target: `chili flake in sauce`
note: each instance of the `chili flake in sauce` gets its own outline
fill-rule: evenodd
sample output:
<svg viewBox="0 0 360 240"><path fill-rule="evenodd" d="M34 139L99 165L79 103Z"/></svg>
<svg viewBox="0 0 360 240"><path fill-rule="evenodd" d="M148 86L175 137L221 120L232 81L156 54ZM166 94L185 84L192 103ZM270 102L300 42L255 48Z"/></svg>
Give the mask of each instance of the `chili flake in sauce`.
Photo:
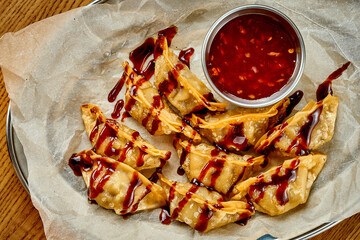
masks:
<svg viewBox="0 0 360 240"><path fill-rule="evenodd" d="M296 56L295 45L290 36L280 23L267 16L258 14L249 14L236 17L223 26L216 35L211 46L207 63L207 70L213 82L218 89L228 95L233 95L243 99L253 100L268 97L282 88L288 81L294 71L296 60Z"/></svg>

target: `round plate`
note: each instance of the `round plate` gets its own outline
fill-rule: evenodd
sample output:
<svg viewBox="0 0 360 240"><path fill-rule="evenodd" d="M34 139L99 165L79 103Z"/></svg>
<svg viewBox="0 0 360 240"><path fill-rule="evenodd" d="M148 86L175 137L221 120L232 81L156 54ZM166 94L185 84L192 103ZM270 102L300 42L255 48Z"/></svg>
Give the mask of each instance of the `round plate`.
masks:
<svg viewBox="0 0 360 240"><path fill-rule="evenodd" d="M10 158L17 174L22 184L27 192L29 193L28 183L27 178L28 178L28 174L27 161L25 156L24 153L22 145L20 142L12 125L11 116L11 112L10 103L9 105L6 122L6 133L7 145Z"/></svg>
<svg viewBox="0 0 360 240"><path fill-rule="evenodd" d="M22 184L27 192L29 193L28 182L27 177L28 179L28 173L27 160L24 153L22 145L17 136L12 124L11 117L11 107L9 103L9 105L6 122L6 133L7 143L9 154L11 160L15 170ZM339 223L340 221L325 223L317 227L296 237L289 239L290 240L304 240L315 236ZM266 234L261 237L256 240L273 240L277 238L268 234ZM106 0L95 0L88 5L106 2Z"/></svg>

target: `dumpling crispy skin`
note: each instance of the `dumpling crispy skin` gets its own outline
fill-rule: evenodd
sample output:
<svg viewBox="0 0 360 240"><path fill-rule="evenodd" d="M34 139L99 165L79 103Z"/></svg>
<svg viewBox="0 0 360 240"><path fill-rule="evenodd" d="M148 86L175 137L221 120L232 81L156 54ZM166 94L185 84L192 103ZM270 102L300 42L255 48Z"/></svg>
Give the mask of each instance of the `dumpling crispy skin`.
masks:
<svg viewBox="0 0 360 240"><path fill-rule="evenodd" d="M162 55L158 56L155 63L155 85L163 95L165 95L168 100L183 116L200 110L206 108L211 111L224 111L228 104L215 102L215 101L211 92L200 79L198 79L196 75L191 72L188 67L179 60L177 55L172 52L169 48L165 37L158 38L158 40L162 49Z"/></svg>
<svg viewBox="0 0 360 240"><path fill-rule="evenodd" d="M159 174L161 183L165 190L167 195L170 211L171 218L179 221L184 222L196 230L204 232L226 225L226 224L246 219L248 219L254 212L253 206L244 201L225 201L221 194L214 191L210 191L204 187L199 186L191 183L184 183L176 182L166 179L163 175Z"/></svg>
<svg viewBox="0 0 360 240"><path fill-rule="evenodd" d="M227 194L237 182L247 178L253 171L260 170L262 165L266 165L267 159L263 156L257 157L253 157L249 155L245 155L243 156L231 153L229 154L219 150L215 147L202 143L198 145L193 145L187 141L183 141L178 138L174 138L174 145L180 158L180 163L186 174L191 182L196 181L223 194Z"/></svg>
<svg viewBox="0 0 360 240"><path fill-rule="evenodd" d="M138 170L154 168L160 167L164 165L171 155L171 152L163 150L159 150L142 138L137 131L135 131L111 119L106 118L97 106L89 104L81 106L82 116L86 131L89 137L93 147L97 154L108 157L110 157L118 161L123 162Z"/></svg>
<svg viewBox="0 0 360 240"><path fill-rule="evenodd" d="M318 102L310 101L301 111L297 113L282 124L272 129L259 139L255 146L256 151L267 154L272 153L276 155L280 155L293 157L297 155L304 155L309 154L312 149L317 149L318 147L331 140L334 133L335 122L337 113L338 103L338 98L329 94L326 98Z"/></svg>
<svg viewBox="0 0 360 240"><path fill-rule="evenodd" d="M85 150L71 157L69 164L77 172L81 171L83 178L88 189L88 196L90 200L94 200L101 206L107 209L113 209L116 214L122 215L148 209L158 208L166 205L166 195L164 189L158 185L149 181L146 177L126 164L116 161L110 158L102 157L96 154L91 150Z"/></svg>
<svg viewBox="0 0 360 240"><path fill-rule="evenodd" d="M272 168L259 176L250 178L234 186L233 193L236 195L231 198L233 200L238 200L242 199L247 195L253 203L256 210L263 212L272 216L284 213L307 201L312 185L319 173L321 171L326 160L326 155L320 154L313 154L284 161L282 165Z"/></svg>
<svg viewBox="0 0 360 240"><path fill-rule="evenodd" d="M247 150L250 146L255 145L258 139L262 136L271 128L283 121L286 116L286 109L290 102L288 98L284 99L271 107L253 109L239 108L222 113L214 114L207 114L203 119L193 114L190 121L193 126L199 129L200 134L210 141L215 143L221 147L228 150L235 151Z"/></svg>
<svg viewBox="0 0 360 240"><path fill-rule="evenodd" d="M126 100L125 110L135 119L140 123L153 135L161 135L166 134L181 133L187 137L192 139L198 143L201 139L200 135L189 125L184 122L178 115L174 113L151 83L141 76L136 74L126 61L123 65L125 70L126 78L126 87L125 102Z"/></svg>

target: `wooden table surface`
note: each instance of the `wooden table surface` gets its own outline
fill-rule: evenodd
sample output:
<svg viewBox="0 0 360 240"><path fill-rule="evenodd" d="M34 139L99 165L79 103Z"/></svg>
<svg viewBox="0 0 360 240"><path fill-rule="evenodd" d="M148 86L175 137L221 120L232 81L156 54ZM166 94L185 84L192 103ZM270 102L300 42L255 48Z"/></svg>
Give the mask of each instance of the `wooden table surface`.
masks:
<svg viewBox="0 0 360 240"><path fill-rule="evenodd" d="M41 239L45 239L43 227L39 214L32 204L30 197L26 192L16 174L9 157L6 140L6 119L9 100L4 84L2 73L0 72L0 156L0 239L30 239L34 240ZM87 5L91 0L0 0L0 37L7 32L15 32L35 22L43 19L78 7ZM317 240L324 239L330 240L333 239L360 239L360 213L343 221L334 227L311 239Z"/></svg>

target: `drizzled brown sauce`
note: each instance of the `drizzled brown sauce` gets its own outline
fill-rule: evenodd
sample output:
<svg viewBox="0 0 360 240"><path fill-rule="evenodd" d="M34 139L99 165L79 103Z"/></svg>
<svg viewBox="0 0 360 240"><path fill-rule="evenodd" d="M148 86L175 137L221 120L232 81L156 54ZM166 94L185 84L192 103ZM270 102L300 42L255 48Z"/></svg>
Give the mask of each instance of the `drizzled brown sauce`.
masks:
<svg viewBox="0 0 360 240"><path fill-rule="evenodd" d="M270 142L269 141L269 135L270 137L272 133L278 130L279 131L280 131L285 128L288 124L289 123L285 122L284 123L269 130L266 134L266 138L264 142L257 150L260 153L264 155L269 155L273 150L274 152L275 147L274 147L277 142L280 141L280 140L283 135L283 133L280 134Z"/></svg>
<svg viewBox="0 0 360 240"><path fill-rule="evenodd" d="M215 186L216 182L222 171L226 162L225 157L227 156L223 155L220 159L218 156L222 152L226 153L218 148L214 148L211 152L211 160L206 163L201 170L198 178L193 178L190 182L198 186L205 187L210 191L214 191ZM192 141L189 141L187 147L183 148L180 156L180 165L177 171L178 175L184 175L185 171L182 167L191 149ZM211 168L213 171L211 174L210 184L206 186L202 183L205 177ZM244 167L236 182L235 183L239 181L243 176L245 171ZM246 160L247 162L252 163L253 157ZM268 162L264 161L262 167L266 166ZM176 137L174 141L174 147L178 139ZM229 192L230 192L235 185L231 185Z"/></svg>
<svg viewBox="0 0 360 240"><path fill-rule="evenodd" d="M122 109L124 106L124 101L125 100L121 99L120 100L119 99L115 105L113 112L111 115L112 118L115 119L119 118L120 117L120 113Z"/></svg>
<svg viewBox="0 0 360 240"><path fill-rule="evenodd" d="M144 68L146 61L152 56L154 52L155 42L154 38L149 38L145 40L143 44L142 44L131 52L130 51L129 58L130 60L133 64L133 68L136 73L140 75L143 75L144 71L144 69L149 69L150 65L152 64L153 60L150 60L150 61L146 67Z"/></svg>
<svg viewBox="0 0 360 240"><path fill-rule="evenodd" d="M114 172L116 168L116 165L110 164L106 162L98 161L97 161L96 165L98 166L92 173L91 177L90 178L90 182L88 190L88 196L90 200L94 200L99 194L103 192L103 188L106 182L108 181L110 177ZM102 177L98 180L99 177L104 171L106 172L101 176ZM95 184L96 179L98 181L97 184Z"/></svg>
<svg viewBox="0 0 360 240"><path fill-rule="evenodd" d="M247 139L244 133L244 123L241 123L237 125L231 125L228 132L223 141L220 142L215 145L216 147L220 147L221 150L228 149L232 147L236 149L236 150L245 151L249 149L249 147ZM279 115L277 120L276 125L282 122L286 116L290 115L290 114L295 106L299 103L302 98L303 94L303 92L299 90L289 97L290 102L286 110L286 114L280 115ZM280 108L281 106L278 107ZM273 130L275 129L274 127ZM270 135L269 133L268 136Z"/></svg>
<svg viewBox="0 0 360 240"><path fill-rule="evenodd" d="M123 209L120 214L124 214L130 212L130 213L136 211L138 207L139 202L151 191L151 185L146 186L146 188L142 196L138 199L137 203L134 204L135 197L135 193L136 189L142 185L144 183L140 180L138 172L134 171L133 174L130 184L127 190L127 193L124 199L123 204ZM129 212L128 209L132 206L131 210Z"/></svg>
<svg viewBox="0 0 360 240"><path fill-rule="evenodd" d="M125 106L126 113L127 111L128 113L135 104L136 102L136 100L132 98L131 97Z"/></svg>
<svg viewBox="0 0 360 240"><path fill-rule="evenodd" d="M311 151L309 147L311 140L311 136L314 129L319 122L323 107L322 106L322 100L330 94L333 95L333 91L331 87L331 82L341 76L343 72L347 69L351 62L347 62L328 76L328 78L321 84L319 86L316 92L318 102L317 107L307 118L305 124L301 127L299 132L286 151L288 153L294 151L296 155L308 155ZM263 144L259 147L258 152L261 152L263 154L267 154L271 153L274 149L275 144L283 137L284 133L282 132L275 138L269 143L268 139L265 140ZM290 103L287 109L287 115L290 114L293 108L301 99L303 94L301 91L296 91L290 98ZM267 138L276 130L280 131L288 125L285 121L280 127L275 127L266 133Z"/></svg>
<svg viewBox="0 0 360 240"><path fill-rule="evenodd" d="M110 163L105 160L101 160L104 158L100 158L97 160L92 160L89 153L79 155L73 154L69 160L69 165L73 171L76 176L81 176L83 172L87 172L93 170L91 175L90 180L88 191L88 196L89 200L94 200L99 194L103 192L103 188L106 183L109 179L112 174L115 170L118 164L116 163ZM95 185L95 181L97 182ZM94 168L95 165L95 170Z"/></svg>
<svg viewBox="0 0 360 240"><path fill-rule="evenodd" d="M169 225L171 223L171 219L169 207L167 206L165 207L163 207L160 213L159 218L159 219L162 224Z"/></svg>
<svg viewBox="0 0 360 240"><path fill-rule="evenodd" d="M214 169L214 171L215 172L211 173L211 179L209 187L211 188L215 188L215 186L217 179L220 175L224 166L225 162L225 160L221 159L213 159L206 163L202 169L198 178L198 181L202 182L210 169Z"/></svg>
<svg viewBox="0 0 360 240"><path fill-rule="evenodd" d="M152 76L153 72L148 75L144 74L143 67L146 61L149 61L149 59L153 54L154 59L149 62L147 69L151 67L150 63L154 63L154 61L158 56L162 54L162 49L161 42L164 40L161 38L166 38L170 46L172 39L175 35L178 29L174 26L172 26L163 30L158 33L158 39L150 38L146 40L143 44L130 53L130 59L134 65L134 70L137 74L145 76L141 80L134 83L134 76L129 75L129 78L133 84L129 91L131 97L127 103L125 107L126 112L129 112L135 104L136 100L132 97L137 96L137 91L140 86ZM149 112L142 121L142 125L147 128L150 133L154 135L158 129L161 123L159 117L159 113L165 106L160 95L153 96L153 102ZM169 84L165 83L159 86L160 90L171 92L175 83L177 88L177 83L176 80ZM188 51L181 56L186 60L190 58L191 54ZM176 67L175 73L176 75L178 70L184 67L181 65ZM148 125L148 123L151 119L151 126ZM153 113L156 108L156 114ZM172 71L168 74L171 75ZM151 68L154 69L154 66Z"/></svg>
<svg viewBox="0 0 360 240"><path fill-rule="evenodd" d="M130 183L128 190L123 202L123 207L125 211L127 209L133 204L134 200L134 196L136 188L140 186L142 183L142 181L140 180L137 172L134 172L131 180Z"/></svg>
<svg viewBox="0 0 360 240"><path fill-rule="evenodd" d="M193 139L189 139L188 141L188 145L184 148L182 150L180 157L180 165L177 170L177 173L180 175L184 175L185 173L184 169L182 167L191 149L191 146L193 142ZM179 140L179 136L177 136L174 140L173 144L176 149L176 147L175 146L180 139ZM194 132L194 136L196 134L195 130Z"/></svg>
<svg viewBox="0 0 360 240"><path fill-rule="evenodd" d="M73 171L76 176L82 176L82 171L86 172L91 170L93 163L92 159L88 156L85 157L87 158L82 158L82 157L75 154L73 154L70 158L68 163L70 167Z"/></svg>
<svg viewBox="0 0 360 240"><path fill-rule="evenodd" d="M231 185L227 193L225 194L231 193L236 184L237 183L243 179L245 172L245 166L244 168L243 166L242 171L239 175L235 182ZM265 157L264 161L260 166L260 167L265 168L267 165L269 161L267 157ZM251 157L246 160L246 161L250 163L251 165L253 162L254 157ZM249 200L248 203L251 203Z"/></svg>
<svg viewBox="0 0 360 240"><path fill-rule="evenodd" d="M113 142L118 139L117 138L116 134L117 134L116 130L114 128L115 124L110 125L112 122L110 120L106 120L99 134L95 145L94 146L94 151L98 150L105 141L108 140L108 143L106 147L105 146L104 154L109 157L116 155L118 155L120 153L119 149L117 149L113 148Z"/></svg>
<svg viewBox="0 0 360 240"><path fill-rule="evenodd" d="M214 148L211 152L212 159L204 165L197 179L193 178L191 182L198 185L203 186L207 188L212 191L215 189L215 185L218 178L223 170L226 160L225 161L226 156L224 155L220 157L223 159L219 159L218 156L222 151L218 148ZM210 169L214 169L212 173L211 174L210 184L206 186L204 186L202 182L209 171ZM242 170L237 179L232 186L231 185L228 191L229 192L231 192L235 184L243 178L245 171L245 167L243 167ZM252 164L253 162L254 157L251 157L246 160L249 164ZM261 166L264 167L267 165L267 159L266 157L264 162L263 162Z"/></svg>
<svg viewBox="0 0 360 240"><path fill-rule="evenodd" d="M285 173L280 173L282 165L276 168L276 172L271 176L271 182L266 182L262 174L256 177L261 180L250 186L249 195L255 203L259 203L264 196L265 191L267 187L271 186L275 186L277 187L275 196L277 200L280 205L285 205L289 200L288 194L286 190L289 184L290 183L295 181L297 176L297 166L299 165L299 161L300 160L296 159L291 162L290 167L285 169Z"/></svg>
<svg viewBox="0 0 360 240"><path fill-rule="evenodd" d="M179 60L190 68L190 58L193 54L194 53L194 49L192 48L188 48L190 49L181 50L179 54Z"/></svg>
<svg viewBox="0 0 360 240"><path fill-rule="evenodd" d="M124 162L126 158L127 154L133 147L133 143L131 142L127 142L123 148L120 156L118 160L120 162Z"/></svg>
<svg viewBox="0 0 360 240"><path fill-rule="evenodd" d="M183 170L182 166L184 163L189 152L188 152L184 149L183 148L180 158L180 165L177 170L177 173L180 175L184 175L185 173L184 168Z"/></svg>
<svg viewBox="0 0 360 240"><path fill-rule="evenodd" d="M171 223L171 219L176 219L187 203L188 203L192 196L199 188L205 186L200 182L194 179L190 182L193 184L182 199L179 202L177 207L173 211L171 215L168 206L163 208L162 208L161 212L159 216L159 220L164 224L168 225ZM203 207L202 206L196 225L193 227L198 231L203 232L208 228L208 224L214 213L214 211L210 209L208 204L206 201ZM176 182L174 182L170 188L169 195L169 205L174 200L175 194ZM247 221L250 217L251 214L247 213L239 215L239 221L238 223ZM219 203L211 205L215 208L222 209L224 206L220 203L226 200L222 197L217 200ZM251 202L248 201L247 209L253 212L254 208ZM210 191L212 190L208 188Z"/></svg>
<svg viewBox="0 0 360 240"><path fill-rule="evenodd" d="M237 224L241 226L245 226L250 218L250 214L244 213L242 214L241 215L240 220L235 222Z"/></svg>
<svg viewBox="0 0 360 240"><path fill-rule="evenodd" d="M265 168L269 163L270 160L269 160L268 156L264 155L264 160L262 164L260 164L261 169L262 168Z"/></svg>
<svg viewBox="0 0 360 240"><path fill-rule="evenodd" d="M114 102L116 99L123 86L125 82L125 79L126 77L124 72L122 76L120 79L113 88L108 95L108 101L110 102Z"/></svg>
<svg viewBox="0 0 360 240"><path fill-rule="evenodd" d="M194 193L198 190L200 186L196 185L193 184L192 186L185 195L183 199L179 201L178 206L178 207L174 209L171 215L171 219L176 219L181 211L191 198ZM206 230L207 224L210 219L212 215L212 210L210 210L206 205L202 210L198 219L198 222L195 228L195 229L199 231L203 231ZM171 203L174 198L175 194L175 189L176 183L174 183L172 187L170 189L169 199L169 203Z"/></svg>
<svg viewBox="0 0 360 240"><path fill-rule="evenodd" d="M152 182L156 183L159 179L159 177L158 173L162 173L162 169L163 165L157 168L156 169L154 172L148 179ZM165 160L164 163L165 165Z"/></svg>
<svg viewBox="0 0 360 240"><path fill-rule="evenodd" d="M195 114L200 115L204 114L209 113L211 114L212 112L208 110L205 106L208 106L211 104L208 102L216 102L216 101L212 93L210 92L207 94L203 94L205 95L201 96L202 101L204 101L205 107L204 105L199 105L192 109L191 113L197 113Z"/></svg>
<svg viewBox="0 0 360 240"><path fill-rule="evenodd" d="M147 185L141 196L139 198L136 203L134 203L135 197L135 193L136 189L140 187L143 183L139 178L138 172L134 171L128 190L123 202L123 209L120 214L131 213L132 213L136 211L141 200L150 192L151 192L151 186L153 185ZM130 211L127 210L131 207Z"/></svg>
<svg viewBox="0 0 360 240"><path fill-rule="evenodd" d="M247 208L250 212L250 213L245 213L241 214L240 219L240 220L236 222L239 225L244 226L246 225L248 221L251 217L251 212L253 212L255 211L255 208L251 200L249 195L247 194L245 197L247 201L248 205L247 204Z"/></svg>
<svg viewBox="0 0 360 240"><path fill-rule="evenodd" d="M94 127L91 132L89 137L91 142L93 141L93 140L97 135L99 128L99 126L101 123L99 119L98 120L97 118L96 123Z"/></svg>
<svg viewBox="0 0 360 240"><path fill-rule="evenodd" d="M300 102L303 96L303 92L300 90L297 91L290 96L289 97L290 102L288 106L287 107L286 112L286 116L289 116L293 110L296 105Z"/></svg>
<svg viewBox="0 0 360 240"><path fill-rule="evenodd" d="M244 133L244 123L239 123L241 124L234 125L230 125L230 127L226 136L225 136L223 141L219 142L216 146L220 146L222 150L223 149L229 149L233 147L238 150L243 150L245 151L249 149L249 147L247 139Z"/></svg>
<svg viewBox="0 0 360 240"><path fill-rule="evenodd" d="M79 155L73 154L69 160L69 165L73 171L76 176L81 176L81 172L87 172L92 170L88 192L88 196L89 200L93 200L98 197L98 195L104 191L104 186L116 169L118 164L117 162L108 162L103 158L99 158L96 160L91 159L89 151L88 153ZM151 190L151 185L147 185L141 196L138 198L136 203L134 205L135 198L135 194L136 190L143 184L139 177L139 172L134 171L128 188L123 202L123 209L120 214L125 214L134 212L137 210L139 203Z"/></svg>
<svg viewBox="0 0 360 240"><path fill-rule="evenodd" d="M170 224L171 219L176 219L179 215L179 214L191 198L194 193L201 187L206 187L209 191L213 191L217 178L219 177L224 166L225 160L216 158L220 155L221 150L215 148L211 151L211 155L214 159L205 164L202 170L198 179L195 178L191 180L192 185L185 195L183 199L180 200L177 207L173 211L171 215L168 208L163 208L161 212L159 217L160 221L164 224ZM208 223L213 215L213 212L206 203L205 205L201 210L197 223L194 228L199 231L202 232L207 229ZM183 148L180 158L180 166L177 173L185 171L181 167L184 163L189 152L190 152L192 141L189 141L188 145ZM207 173L211 169L216 169L211 175L211 182L210 186L206 186L201 182L205 177ZM171 186L169 193L169 203L171 203L175 196L176 181ZM220 209L224 207L221 202L226 200L222 196L214 206L214 207ZM179 138L174 138L174 145L178 144ZM249 217L248 213L246 216L240 216L240 219L246 218L247 220ZM251 163L251 158L247 160ZM249 209L251 208L249 204Z"/></svg>
<svg viewBox="0 0 360 240"><path fill-rule="evenodd" d="M91 142L98 134L98 137L93 149L95 151L101 147L106 141L107 143L104 152L105 156L112 157L120 162L124 162L126 158L129 151L134 148L134 143L139 136L139 132L136 131L132 133L132 140L126 143L123 148L114 148L113 145L114 141L118 140L117 133L118 126L117 126L115 121L107 118L100 132L98 132L101 123L98 119L90 135ZM137 167L143 166L144 162L144 157L147 153L145 152L148 146L143 145L139 150L139 154L136 163ZM167 159L161 159L163 165L166 161L170 156L169 154L166 157Z"/></svg>
<svg viewBox="0 0 360 240"><path fill-rule="evenodd" d="M159 218L161 222L162 223L168 225L171 223L171 219L175 219L177 216L177 214L175 218L174 212L173 210L173 215L170 214L170 211L168 207L164 207L166 208L163 208L160 214ZM173 200L175 196L175 192L176 182L174 182L170 188L169 193L169 206Z"/></svg>
<svg viewBox="0 0 360 240"><path fill-rule="evenodd" d="M149 80L153 76L155 69L155 61L156 57L162 54L162 48L159 47L159 41L152 38L148 38L140 46L135 49L129 54L129 58L133 64L133 69L138 75L142 75L145 81ZM125 82L126 77L125 72L121 78L110 92L108 95L108 101L113 102L115 101ZM159 31L158 38L165 37L170 47L173 38L177 32L177 27L171 26L163 30ZM126 118L131 116L126 112L129 112L135 103L135 99L131 98L125 107L125 111L122 116L121 121L123 122ZM121 109L119 104L115 105L112 117L115 119L120 117L120 113ZM134 87L137 88L143 83L139 83ZM190 54L188 53L184 56L185 60ZM158 124L154 123L154 130ZM129 77L133 79L133 75ZM132 90L136 93L136 89ZM147 61L149 64L145 65Z"/></svg>
<svg viewBox="0 0 360 240"><path fill-rule="evenodd" d="M350 64L350 62L348 62L346 63L329 75L327 79L321 84L319 86L316 93L317 97L317 101L321 101L323 99L329 94L333 95L332 85L332 81L336 79L341 76L343 72L347 69Z"/></svg>
<svg viewBox="0 0 360 240"><path fill-rule="evenodd" d="M190 58L193 54L194 53L194 49L193 48L189 48L181 51L178 57L179 61L167 74L168 74L168 78L165 78L164 81L160 82L159 85L159 90L163 95L168 96L177 88L179 87L177 80L178 79L180 75L180 71L184 69L185 65L187 65L190 69ZM201 105L194 108L191 112L196 112L201 110L205 107L209 107L210 106L210 102L215 102L215 98L214 100L212 93L209 93L202 96L200 96L201 100ZM164 45L164 38L160 38L157 40L159 43L159 49L161 49L161 52Z"/></svg>
<svg viewBox="0 0 360 240"><path fill-rule="evenodd" d="M172 73L175 78L178 78L180 76L179 71L182 71L180 70L184 69L184 65L182 63L178 63L178 65L177 63L173 69L171 69L171 71Z"/></svg>
<svg viewBox="0 0 360 240"><path fill-rule="evenodd" d="M149 130L150 134L154 135L158 129L161 122L159 118L158 114L165 106L162 99L160 95L157 95L153 96L153 101L152 106L146 117L142 120L142 124L145 128ZM147 126L148 123L151 118L152 118L151 126L150 130ZM155 116L151 116L155 108L157 110L157 114Z"/></svg>
<svg viewBox="0 0 360 240"><path fill-rule="evenodd" d="M134 72L131 72L131 73L127 79L127 84L132 86L125 90L128 92L129 92L130 97L126 103L125 108L126 113L129 113L133 107L136 103L136 101L135 97L137 97L137 92L141 85L147 81L147 79L143 77L139 77L141 78L135 81L137 82L135 82ZM126 72L128 72L128 70L129 66L126 66L125 69Z"/></svg>
<svg viewBox="0 0 360 240"><path fill-rule="evenodd" d="M158 38L155 42L154 57L155 61L156 60L158 56L162 55L163 49L163 41L159 41L161 40L159 39L166 38L168 46L170 46L172 41L172 40L177 33L177 27L173 25L168 28L165 29L158 32Z"/></svg>
<svg viewBox="0 0 360 240"><path fill-rule="evenodd" d="M177 64L175 67L168 72L168 79L166 79L159 84L159 90L163 95L168 96L174 91L174 89L178 88L178 81L176 80L179 76L179 71L180 71L185 67L181 64Z"/></svg>
<svg viewBox="0 0 360 240"><path fill-rule="evenodd" d="M159 84L159 91L166 96L167 96L174 91L173 90L177 88L178 87L178 83L174 76L172 72L168 72L168 79L163 81Z"/></svg>
<svg viewBox="0 0 360 240"><path fill-rule="evenodd" d="M201 232L204 232L207 228L208 224L210 220L213 215L213 211L210 209L209 208L207 204L205 204L205 205L201 210L200 217L199 215L198 221L194 228L195 229Z"/></svg>
<svg viewBox="0 0 360 240"><path fill-rule="evenodd" d="M306 155L310 154L309 146L311 139L311 135L316 125L318 124L323 107L321 104L318 108L309 115L306 122L305 123L300 129L299 133L291 143L286 152L291 152L291 150L295 149L295 154L298 155Z"/></svg>
<svg viewBox="0 0 360 240"><path fill-rule="evenodd" d="M224 155L220 158L218 157L221 152L227 153L219 148L214 148L211 152L211 160L206 163L200 172L199 177L191 179L191 183L202 187L206 187L209 191L214 191L215 186L216 182L220 175L224 167L226 160L225 161L226 156ZM184 164L187 157L191 150L192 140L189 139L187 147L183 148L180 157L180 165L177 171L178 175L184 175L185 172L182 166ZM213 171L211 174L210 184L206 186L202 183L205 177L211 168ZM240 181L244 175L245 171L244 167L238 178L234 183ZM265 158L264 162L261 165L263 168L267 166L268 162L268 158ZM254 158L252 157L246 160L246 161L251 164ZM174 147L176 145L179 138L174 138ZM231 192L234 186L233 184L227 192Z"/></svg>
<svg viewBox="0 0 360 240"><path fill-rule="evenodd" d="M137 74L142 75L147 79L149 79L153 76L155 68L155 61L158 56L162 54L162 48L160 44L162 42L158 40L165 37L169 46L170 46L173 39L177 32L177 27L173 26L169 26L171 27L165 29L158 32L158 39L150 38L146 39L145 42L135 49L129 54L129 58L133 64L134 70ZM148 60L149 64L144 68L145 64Z"/></svg>
<svg viewBox="0 0 360 240"><path fill-rule="evenodd" d="M125 119L131 117L131 116L128 112L124 112L122 115L121 122L124 122Z"/></svg>
<svg viewBox="0 0 360 240"><path fill-rule="evenodd" d="M139 155L137 159L136 164L139 168L140 167L144 165L144 157L147 153L140 149L139 150ZM148 148L145 146L144 146L144 147Z"/></svg>
<svg viewBox="0 0 360 240"><path fill-rule="evenodd" d="M199 181L195 178L194 178L189 182L196 185L200 187L204 187L208 189L210 191L215 191L213 188L206 186L201 182ZM218 205L219 207L220 209L220 205Z"/></svg>

